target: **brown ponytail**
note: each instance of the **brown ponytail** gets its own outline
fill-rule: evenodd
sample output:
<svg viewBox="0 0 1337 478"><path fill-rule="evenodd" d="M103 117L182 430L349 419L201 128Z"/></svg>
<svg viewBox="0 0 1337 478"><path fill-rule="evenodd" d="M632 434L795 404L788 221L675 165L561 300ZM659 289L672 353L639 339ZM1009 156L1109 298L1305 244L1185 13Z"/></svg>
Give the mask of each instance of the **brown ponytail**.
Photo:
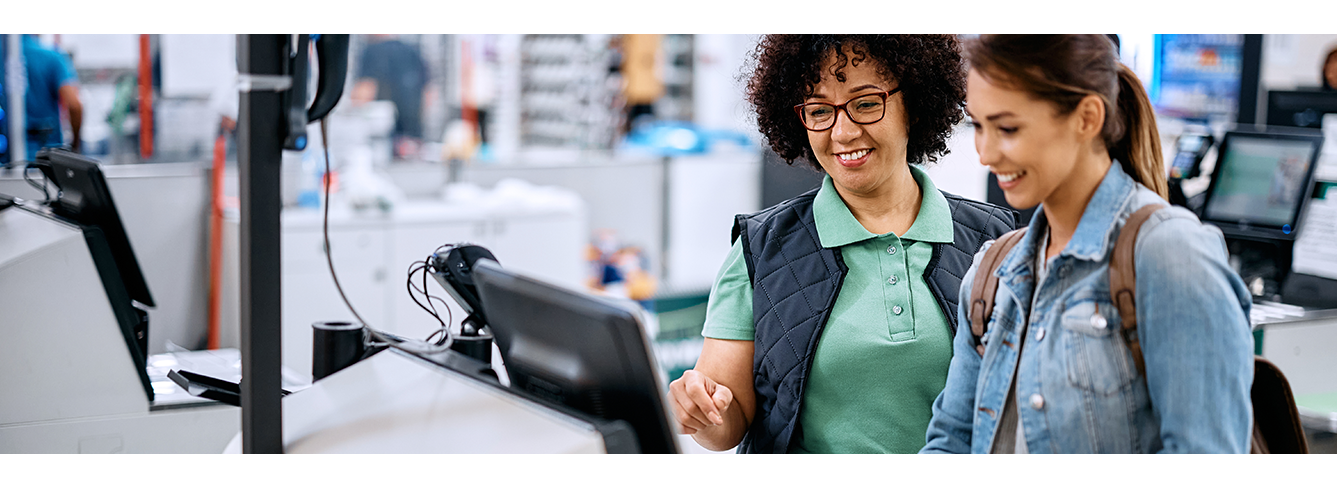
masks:
<svg viewBox="0 0 1337 478"><path fill-rule="evenodd" d="M1056 106L1060 114L1070 114L1082 99L1089 95L1096 95L1105 102L1106 114L1101 136L1111 156L1134 179L1167 199L1168 193L1157 126L1149 99L1136 75L1118 60L1114 45L1105 35L983 35L966 43L966 54L971 67L986 77L1029 93Z"/></svg>
<svg viewBox="0 0 1337 478"><path fill-rule="evenodd" d="M1119 91L1117 101L1117 113L1113 118L1115 122L1122 123L1123 131L1121 135L1110 135L1119 139L1106 138L1110 155L1118 160L1125 171L1136 180L1162 197L1168 199L1168 186L1163 161L1159 133L1151 104L1139 80L1131 69L1121 63L1118 73ZM1111 131L1108 125L1104 131Z"/></svg>

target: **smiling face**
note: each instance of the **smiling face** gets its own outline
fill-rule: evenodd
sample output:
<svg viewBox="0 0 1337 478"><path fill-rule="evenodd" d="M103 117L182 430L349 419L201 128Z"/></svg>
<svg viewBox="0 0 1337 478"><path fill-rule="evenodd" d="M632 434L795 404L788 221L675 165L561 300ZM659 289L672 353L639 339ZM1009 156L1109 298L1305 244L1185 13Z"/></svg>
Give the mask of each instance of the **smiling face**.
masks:
<svg viewBox="0 0 1337 478"><path fill-rule="evenodd" d="M835 125L824 131L807 131L809 143L814 154L825 172L831 176L838 192L843 196L851 194L867 197L874 197L889 193L893 185L891 180L897 171L905 170L908 135L907 120L901 92L886 98L885 114L881 120L871 124L858 124L852 121L845 111L837 111ZM898 86L895 80L881 76L874 61L863 59L847 49L846 54L850 59L843 69L846 81L841 82L831 73L837 60L835 53L829 54L823 64L821 79L805 102L823 102L839 105L861 96L882 92L890 92ZM854 109L856 105L851 102L846 108Z"/></svg>
<svg viewBox="0 0 1337 478"><path fill-rule="evenodd" d="M1089 181L1072 181L1078 177L1091 175L1083 169L1098 166L1093 161L1079 161L1083 154L1093 147L1092 133L1084 132L1081 115L1075 112L1061 116L1053 103L1036 99L1024 92L991 82L972 69L967 78L967 111L973 124L976 149L980 156L980 163L988 167L996 176L1008 203L1019 210L1033 207L1077 184ZM1103 147L1100 139L1093 139Z"/></svg>

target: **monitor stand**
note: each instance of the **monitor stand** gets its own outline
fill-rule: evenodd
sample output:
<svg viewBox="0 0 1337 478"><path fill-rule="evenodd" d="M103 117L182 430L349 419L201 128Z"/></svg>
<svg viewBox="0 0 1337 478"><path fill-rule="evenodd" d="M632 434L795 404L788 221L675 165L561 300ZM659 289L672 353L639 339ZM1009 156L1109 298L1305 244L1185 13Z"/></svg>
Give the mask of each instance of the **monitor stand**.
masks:
<svg viewBox="0 0 1337 478"><path fill-rule="evenodd" d="M1255 302L1266 301L1294 305L1312 309L1324 309L1337 308L1337 281L1291 271L1294 241L1266 241L1250 239L1227 238L1227 244L1230 255L1230 265L1243 279Z"/></svg>
<svg viewBox="0 0 1337 478"><path fill-rule="evenodd" d="M1240 276L1255 300L1264 300L1282 303L1281 286L1290 272L1294 242L1235 238L1227 237L1226 241L1230 257L1230 265Z"/></svg>

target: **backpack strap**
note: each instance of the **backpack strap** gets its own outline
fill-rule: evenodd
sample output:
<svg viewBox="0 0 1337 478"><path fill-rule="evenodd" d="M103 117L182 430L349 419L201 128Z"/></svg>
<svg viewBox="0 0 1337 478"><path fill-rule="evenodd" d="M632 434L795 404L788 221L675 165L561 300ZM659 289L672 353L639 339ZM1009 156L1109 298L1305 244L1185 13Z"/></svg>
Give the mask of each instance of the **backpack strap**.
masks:
<svg viewBox="0 0 1337 478"><path fill-rule="evenodd" d="M970 327L976 351L983 357L985 348L981 341L985 328L985 323L992 312L999 279L994 273L1010 249L1018 243L1028 229L1024 227L1004 234L985 252L972 284L970 299Z"/></svg>
<svg viewBox="0 0 1337 478"><path fill-rule="evenodd" d="M1137 236L1141 226L1153 213L1165 207L1163 204L1152 204L1143 207L1133 213L1127 220L1121 229L1115 246L1110 264L1109 275L1111 300L1116 307L1122 319L1122 334L1126 344L1131 352L1139 374L1145 376L1145 365L1137 332L1137 315L1135 303L1136 291L1136 284L1134 256Z"/></svg>

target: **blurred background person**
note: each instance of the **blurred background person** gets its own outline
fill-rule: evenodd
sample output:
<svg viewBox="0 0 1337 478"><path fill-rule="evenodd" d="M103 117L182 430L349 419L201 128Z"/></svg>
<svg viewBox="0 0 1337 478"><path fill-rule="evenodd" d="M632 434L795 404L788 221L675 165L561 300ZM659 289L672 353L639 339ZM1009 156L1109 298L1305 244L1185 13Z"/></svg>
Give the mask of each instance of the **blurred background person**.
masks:
<svg viewBox="0 0 1337 478"><path fill-rule="evenodd" d="M26 160L32 162L40 148L64 145L60 107L65 106L71 133L70 147L73 151L80 152L80 132L82 124L83 107L79 97L78 80L69 57L58 50L41 45L36 35L24 34L22 38L22 58L27 81L25 92L25 109L27 137ZM9 85L4 85L4 78L0 74L0 101L8 105L7 89Z"/></svg>
<svg viewBox="0 0 1337 478"><path fill-rule="evenodd" d="M652 119L655 115L653 104L664 94L665 88L660 68L662 52L662 34L629 34L623 36L621 40L622 56L621 72L623 79L623 95L625 99L627 110L626 131L634 130L640 117L647 116Z"/></svg>
<svg viewBox="0 0 1337 478"><path fill-rule="evenodd" d="M1328 52L1322 71L1323 91L1337 91L1337 47L1335 47Z"/></svg>
<svg viewBox="0 0 1337 478"><path fill-rule="evenodd" d="M430 72L418 48L401 41L394 35L380 34L371 36L371 43L361 52L358 63L357 79L350 96L354 106L377 100L390 100L395 106L395 125L392 132L395 158L416 157L423 138L422 105L428 101Z"/></svg>

